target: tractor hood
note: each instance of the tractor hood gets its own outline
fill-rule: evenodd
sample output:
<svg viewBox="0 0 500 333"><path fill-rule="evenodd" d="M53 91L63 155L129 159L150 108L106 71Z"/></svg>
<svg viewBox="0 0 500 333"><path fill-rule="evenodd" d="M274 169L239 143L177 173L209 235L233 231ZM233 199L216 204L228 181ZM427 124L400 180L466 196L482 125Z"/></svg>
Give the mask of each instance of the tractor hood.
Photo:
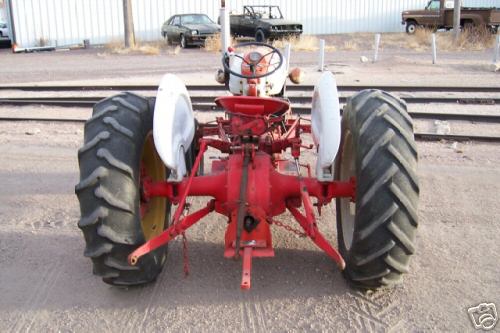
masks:
<svg viewBox="0 0 500 333"><path fill-rule="evenodd" d="M219 25L214 23L215 24L184 24L183 26L191 30L196 30L201 34L211 33L215 33L220 31L220 27Z"/></svg>

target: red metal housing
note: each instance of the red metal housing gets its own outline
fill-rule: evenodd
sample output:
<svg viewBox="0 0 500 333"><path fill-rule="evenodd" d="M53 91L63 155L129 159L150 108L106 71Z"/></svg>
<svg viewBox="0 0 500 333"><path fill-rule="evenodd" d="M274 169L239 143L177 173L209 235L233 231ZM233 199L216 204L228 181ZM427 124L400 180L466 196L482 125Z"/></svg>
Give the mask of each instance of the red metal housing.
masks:
<svg viewBox="0 0 500 333"><path fill-rule="evenodd" d="M246 289L250 287L251 258L275 256L272 245L271 226L275 217L289 210L307 235L343 269L345 264L341 256L322 235L317 226L313 207L316 205L318 210L336 197L348 197L354 200L355 186L354 178L347 182L320 182L311 176L303 177L297 169L301 148L312 148L303 146L300 136L301 132L310 133L310 126L301 123L301 118L290 119L289 106L288 102L280 99L242 96L230 96L216 99L217 103L225 107L230 119L217 118L216 124L201 124L199 131L199 153L192 170L197 170L206 148L212 147L228 154L226 157L213 161L210 174L201 176L194 173L179 183L159 182L154 183L148 177L143 177L142 184L145 200L155 196L167 197L173 203L178 205L173 217L172 225L161 235L148 241L129 256L129 261L133 266L141 256L168 242L183 232L213 210L227 217L229 221L226 232L224 256L229 257L243 256L243 271L241 288ZM205 208L186 216L182 217L187 196L208 196L213 198ZM296 162L284 160L282 156L288 149ZM304 215L298 208L304 207ZM317 199L315 205L311 198Z"/></svg>

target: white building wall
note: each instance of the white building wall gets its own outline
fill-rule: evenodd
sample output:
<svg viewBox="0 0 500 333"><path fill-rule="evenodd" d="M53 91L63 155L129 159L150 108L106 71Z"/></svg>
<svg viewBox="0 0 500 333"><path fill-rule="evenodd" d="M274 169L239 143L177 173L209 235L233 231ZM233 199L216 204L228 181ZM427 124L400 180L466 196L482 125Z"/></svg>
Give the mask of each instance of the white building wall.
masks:
<svg viewBox="0 0 500 333"><path fill-rule="evenodd" d="M89 39L91 44L102 44L123 40L123 19L122 0L6 0L11 1L17 46L25 48L46 45L62 46L81 43L85 39ZM241 12L243 5L258 5L262 4L279 5L285 17L302 22L305 34L324 34L358 32L402 32L401 15L402 10L423 8L429 0L226 0L226 4L233 12ZM217 20L220 0L132 0L136 39L147 41L160 39L160 27L172 14L193 13L205 13L215 21ZM500 0L464 0L464 6L487 7L500 7Z"/></svg>

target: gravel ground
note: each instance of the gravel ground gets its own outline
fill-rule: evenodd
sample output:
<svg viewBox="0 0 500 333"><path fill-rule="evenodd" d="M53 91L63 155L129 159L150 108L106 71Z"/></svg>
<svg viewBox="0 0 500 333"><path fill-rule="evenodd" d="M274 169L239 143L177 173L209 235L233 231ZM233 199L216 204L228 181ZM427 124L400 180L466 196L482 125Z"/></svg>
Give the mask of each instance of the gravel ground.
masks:
<svg viewBox="0 0 500 333"><path fill-rule="evenodd" d="M160 55L128 54L119 55L113 54L106 48L99 49L78 50L63 52L45 52L22 54L13 54L7 49L0 49L2 76L0 84L41 82L68 81L92 84L113 82L144 83L158 83L163 74L169 72L181 74L184 81L190 84L214 83L214 72L221 67L220 54L196 48L185 49L175 56L168 50L163 50ZM451 81L458 85L499 85L499 72L495 73L492 68L493 50L478 51L438 52L438 63L433 66L431 52L418 52L406 49L387 48L380 51L378 63L360 63L360 56L373 57L373 51L369 47L353 51L342 51L326 52L325 63L327 69L335 73L339 84L359 84L446 85ZM292 51L291 65L303 67L306 75L306 83L316 83L317 75L318 52Z"/></svg>
<svg viewBox="0 0 500 333"><path fill-rule="evenodd" d="M363 294L350 289L330 260L309 241L298 238L280 229L275 231L276 258L254 260L252 291L239 291L241 264L222 258L224 219L214 214L188 232L191 275L183 279L181 242L174 241L163 273L155 284L126 290L110 287L91 274L90 261L82 256L84 241L76 225L80 208L72 190L78 179L76 151L82 142L82 125L0 123L0 180L3 185L0 195L0 262L1 266L0 331L110 331L115 332L164 331L278 331L467 331L472 329L465 309L483 301L500 303L498 254L500 250L498 228L500 181L500 153L497 145L474 143L460 144L455 148L449 143L419 143L421 192L420 225L417 243L418 251L402 286L390 291ZM333 210L329 210L321 217L320 226L331 240L335 239ZM293 223L288 216L284 222Z"/></svg>
<svg viewBox="0 0 500 333"><path fill-rule="evenodd" d="M126 290L108 286L91 274L90 260L83 257L84 240L76 225L79 218L79 206L73 189L78 180L77 150L82 144L83 126L76 124L24 123L0 122L0 181L3 185L0 200L0 332L50 331L71 332L105 331L110 332L164 331L250 331L254 332L315 331L395 331L474 331L466 309L483 302L493 302L500 307L500 236L498 229L500 186L500 150L498 145L484 143L418 142L421 195L419 211L420 222L416 254L402 286L385 292L363 293L350 289L331 261L310 242L279 229L273 231L276 258L254 259L252 290L244 293L239 290L241 263L223 259L224 219L214 214L188 231L191 275L183 278L182 242L172 242L166 267L155 284ZM28 83L54 80L62 84L69 82L156 83L164 71L177 71L189 83L211 83L213 70L218 66L218 55L205 53L209 71L196 60L202 50L190 49L178 56L100 55L97 50L69 52L13 55L0 49L3 83ZM429 55L384 51L378 64L361 64L358 57L365 51L328 53L329 69L336 71L339 82L367 84L498 84L498 75L486 67L489 57L487 53L462 53L460 57L450 54L437 66L429 65ZM320 218L320 228L336 244L333 207ZM296 61L307 69L311 83L317 76L314 71L315 53L297 53ZM78 110L78 116L86 117L88 110ZM293 223L288 215L282 221ZM487 113L499 112L492 107ZM200 198L194 204L204 204Z"/></svg>

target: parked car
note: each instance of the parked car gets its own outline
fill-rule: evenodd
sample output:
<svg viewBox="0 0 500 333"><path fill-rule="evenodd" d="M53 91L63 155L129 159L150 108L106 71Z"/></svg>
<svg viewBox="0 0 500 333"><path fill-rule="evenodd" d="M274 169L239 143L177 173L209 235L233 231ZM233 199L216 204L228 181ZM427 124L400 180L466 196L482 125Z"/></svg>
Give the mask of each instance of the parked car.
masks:
<svg viewBox="0 0 500 333"><path fill-rule="evenodd" d="M10 36L7 24L2 22L0 22L0 39L5 38L10 38Z"/></svg>
<svg viewBox="0 0 500 333"><path fill-rule="evenodd" d="M303 32L301 23L284 19L279 6L243 6L243 15L230 15L230 26L232 34L238 36L254 37L257 42L264 42L268 39L277 39L292 36L299 36Z"/></svg>
<svg viewBox="0 0 500 333"><path fill-rule="evenodd" d="M449 30L453 28L454 4L454 0L430 0L424 10L418 10L404 11L402 14L402 24L406 25L406 31L409 35L415 33L417 27L427 27L433 29L445 29ZM470 28L480 26L488 27L494 33L496 33L500 24L500 9L492 8L481 8L461 7L460 24L462 28Z"/></svg>
<svg viewBox="0 0 500 333"><path fill-rule="evenodd" d="M161 29L161 34L168 42L179 43L182 48L192 45L204 46L206 38L220 33L220 26L212 21L206 14L183 14L181 15L175 15L169 18L163 25Z"/></svg>

